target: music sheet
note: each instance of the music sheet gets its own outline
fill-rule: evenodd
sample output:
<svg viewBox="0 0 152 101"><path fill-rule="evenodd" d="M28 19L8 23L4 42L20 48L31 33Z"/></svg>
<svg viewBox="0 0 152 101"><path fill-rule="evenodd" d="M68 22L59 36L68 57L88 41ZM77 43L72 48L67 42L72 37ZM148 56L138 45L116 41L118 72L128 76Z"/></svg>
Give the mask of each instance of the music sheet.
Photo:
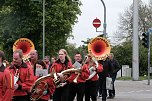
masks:
<svg viewBox="0 0 152 101"><path fill-rule="evenodd" d="M75 69L77 69L81 68L82 65L78 62L76 61L73 65Z"/></svg>
<svg viewBox="0 0 152 101"><path fill-rule="evenodd" d="M36 68L36 76L46 76L48 74L48 70L46 69Z"/></svg>

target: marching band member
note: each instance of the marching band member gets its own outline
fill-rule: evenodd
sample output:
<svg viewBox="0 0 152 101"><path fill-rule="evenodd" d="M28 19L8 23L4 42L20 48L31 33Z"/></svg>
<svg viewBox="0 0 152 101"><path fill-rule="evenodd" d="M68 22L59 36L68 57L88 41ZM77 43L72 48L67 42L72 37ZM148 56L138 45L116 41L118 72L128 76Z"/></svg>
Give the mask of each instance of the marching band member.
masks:
<svg viewBox="0 0 152 101"><path fill-rule="evenodd" d="M81 72L80 75L77 73L73 73L69 79L71 78L75 78L76 79L77 78L77 81L73 81L73 80L74 79L70 80L74 82L70 83L69 96L69 101L74 101L74 99L77 93L77 101L83 101L84 94L85 88L85 84L86 80L89 76L90 73L88 68L86 63L85 65L84 63L83 67L81 64L82 64L82 60L81 55L79 52L77 52L74 57L75 61L76 64L78 62L82 67L78 67L81 68ZM78 78L76 77L78 76Z"/></svg>
<svg viewBox="0 0 152 101"><path fill-rule="evenodd" d="M13 54L13 60L12 64L8 67L9 71L13 74L15 79L14 80L14 89L15 89L13 97L13 101L29 101L28 94L29 91L31 86L33 83L34 77L32 68L24 62L23 61L23 53L21 49L18 49L14 51Z"/></svg>
<svg viewBox="0 0 152 101"><path fill-rule="evenodd" d="M29 55L30 60L26 62L29 66L30 64L33 69L34 67L34 66L38 59L38 54L37 50L31 50L31 51Z"/></svg>
<svg viewBox="0 0 152 101"><path fill-rule="evenodd" d="M48 101L50 97L50 95L52 95L54 93L55 89L55 85L53 81L53 78L51 78L43 80L43 82L46 82L48 86L48 89L47 90L43 92L43 96L38 100L36 101ZM35 65L34 67L34 71L35 79L37 79L41 76L36 76L36 69L46 69L46 63L45 65L44 61L40 60L38 60Z"/></svg>
<svg viewBox="0 0 152 101"><path fill-rule="evenodd" d="M47 71L51 65L50 58L50 56L45 56L44 59L44 61L46 65Z"/></svg>
<svg viewBox="0 0 152 101"><path fill-rule="evenodd" d="M12 74L11 75L10 71L8 71L7 67L6 69L3 63L4 59L4 52L2 51L0 51L0 101L12 101L14 89L14 83L13 85L14 81L14 78Z"/></svg>
<svg viewBox="0 0 152 101"><path fill-rule="evenodd" d="M69 56L68 55L67 51L65 49L61 49L59 50L58 59L56 60L57 61L53 63L50 71L51 72L61 73L62 71L68 69L73 68L71 60ZM62 83L61 87L57 88L56 89L53 95L53 101L68 101L69 93L69 84L67 82L63 82L65 83ZM64 79L66 80L69 76L70 75L64 75ZM63 78L62 76L61 78Z"/></svg>
<svg viewBox="0 0 152 101"><path fill-rule="evenodd" d="M93 66L94 67L96 68L92 69L97 72L92 78L86 81L85 86L85 101L90 101L90 96L92 100L93 101L97 101L97 92L98 78L99 78L97 73L104 71L103 70L103 68L101 64L100 65L99 63L97 68L96 65L91 56L89 55L88 54L87 63L87 67L89 68Z"/></svg>

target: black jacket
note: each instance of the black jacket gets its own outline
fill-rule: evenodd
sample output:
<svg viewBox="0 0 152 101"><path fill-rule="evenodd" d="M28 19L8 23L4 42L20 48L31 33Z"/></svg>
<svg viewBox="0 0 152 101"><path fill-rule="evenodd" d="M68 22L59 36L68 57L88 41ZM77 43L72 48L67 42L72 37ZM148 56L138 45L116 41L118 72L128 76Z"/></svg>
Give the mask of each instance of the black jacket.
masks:
<svg viewBox="0 0 152 101"><path fill-rule="evenodd" d="M101 60L98 61L99 63L103 65L103 71L100 73L98 73L100 79L101 78L106 77L111 75L113 72L113 66L111 62L109 61L111 60L106 59L105 61Z"/></svg>

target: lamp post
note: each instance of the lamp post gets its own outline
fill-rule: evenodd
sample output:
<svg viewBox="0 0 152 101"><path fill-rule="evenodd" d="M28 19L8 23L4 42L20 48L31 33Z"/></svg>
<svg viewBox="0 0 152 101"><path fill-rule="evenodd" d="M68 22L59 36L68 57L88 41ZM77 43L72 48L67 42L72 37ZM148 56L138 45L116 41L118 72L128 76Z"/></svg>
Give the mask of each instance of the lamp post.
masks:
<svg viewBox="0 0 152 101"><path fill-rule="evenodd" d="M100 1L102 2L104 9L104 17L103 30L103 37L106 37L106 33L107 35L106 30L106 25L107 27L106 20L106 8L105 4L103 0Z"/></svg>
<svg viewBox="0 0 152 101"><path fill-rule="evenodd" d="M45 56L45 0L43 0L43 60Z"/></svg>

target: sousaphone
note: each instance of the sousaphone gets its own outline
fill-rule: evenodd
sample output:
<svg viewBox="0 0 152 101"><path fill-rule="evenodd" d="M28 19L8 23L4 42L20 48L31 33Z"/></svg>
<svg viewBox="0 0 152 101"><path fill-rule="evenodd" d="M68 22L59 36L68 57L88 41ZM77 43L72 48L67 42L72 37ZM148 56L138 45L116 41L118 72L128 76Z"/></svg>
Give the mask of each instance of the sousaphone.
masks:
<svg viewBox="0 0 152 101"><path fill-rule="evenodd" d="M110 55L111 47L108 41L108 40L102 37L97 37L93 39L89 42L88 46L88 50L89 54L93 57L92 58L96 65L96 67L93 67L93 66L89 68L90 72L90 75L88 79L87 80L91 79L96 73L96 71L93 71L93 68L98 68L98 61L96 60L104 60L108 57L109 53Z"/></svg>
<svg viewBox="0 0 152 101"><path fill-rule="evenodd" d="M16 40L14 44L13 45L13 52L17 49L21 49L23 52L23 58L28 58L28 54L29 56L30 51L35 49L35 47L33 43L30 39L26 38L21 38L17 40Z"/></svg>
<svg viewBox="0 0 152 101"><path fill-rule="evenodd" d="M93 56L96 60L105 60L108 56L110 54L111 48L110 44L107 39L106 39L102 37L97 37L93 39L89 42L88 46L88 50L89 54Z"/></svg>

